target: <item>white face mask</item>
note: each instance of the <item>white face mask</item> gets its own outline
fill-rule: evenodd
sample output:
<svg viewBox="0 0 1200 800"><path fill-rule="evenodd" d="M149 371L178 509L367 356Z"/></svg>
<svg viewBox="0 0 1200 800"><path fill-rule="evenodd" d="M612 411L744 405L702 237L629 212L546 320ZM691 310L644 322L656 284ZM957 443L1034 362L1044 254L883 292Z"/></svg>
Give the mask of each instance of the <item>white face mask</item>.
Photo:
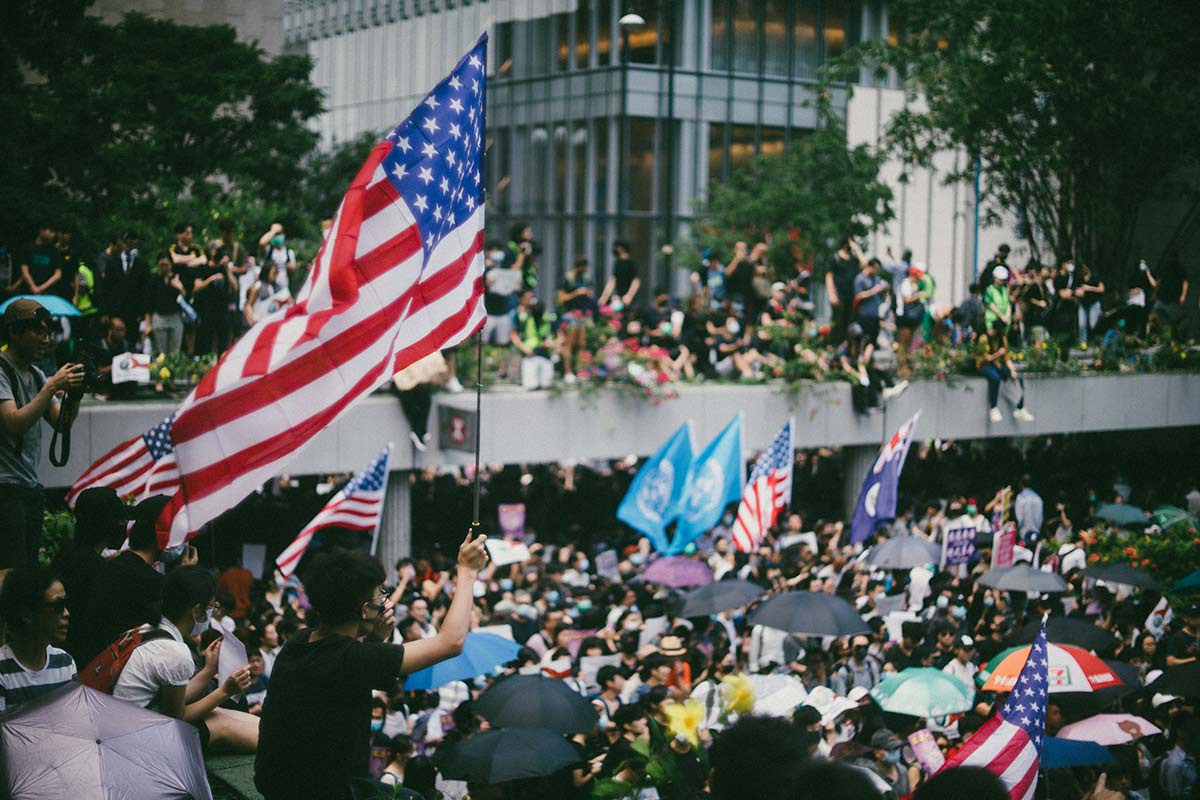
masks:
<svg viewBox="0 0 1200 800"><path fill-rule="evenodd" d="M730 334L736 335L740 330L740 324L736 321L731 321L728 325L728 330Z"/></svg>
<svg viewBox="0 0 1200 800"><path fill-rule="evenodd" d="M207 607L205 619L202 621L195 621L191 633L192 636L198 636L208 630L211 624L213 609Z"/></svg>

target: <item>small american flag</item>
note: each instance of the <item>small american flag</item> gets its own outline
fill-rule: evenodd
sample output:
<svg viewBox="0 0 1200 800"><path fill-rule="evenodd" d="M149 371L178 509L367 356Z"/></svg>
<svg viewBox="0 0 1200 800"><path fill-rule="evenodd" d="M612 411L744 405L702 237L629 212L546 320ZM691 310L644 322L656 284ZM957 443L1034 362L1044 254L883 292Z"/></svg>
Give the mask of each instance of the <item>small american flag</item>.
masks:
<svg viewBox="0 0 1200 800"><path fill-rule="evenodd" d="M286 466L298 449L401 369L433 352L463 342L482 326L485 316L482 300L483 182L486 35L405 119L374 148L347 192L296 303L261 320L229 350L182 404L170 431L181 476L181 487L158 521L160 536L169 547L183 542Z"/></svg>
<svg viewBox="0 0 1200 800"><path fill-rule="evenodd" d="M756 461L738 507L737 514L732 531L732 536L735 547L742 552L752 552L760 543L781 512L790 502L792 486L794 457L793 444L793 420L789 419L772 440L768 448Z"/></svg>
<svg viewBox="0 0 1200 800"><path fill-rule="evenodd" d="M180 483L169 431L175 415L171 415L142 434L124 442L96 461L72 486L66 498L67 504L73 507L80 493L89 488L104 487L114 489L119 497L140 500L154 494L173 494Z"/></svg>
<svg viewBox="0 0 1200 800"><path fill-rule="evenodd" d="M1011 800L1028 800L1033 797L1037 786L1039 761L1044 738L1048 691L1048 646L1044 622L1011 694L999 711L988 720L941 769L959 766L983 767L997 775L1008 790Z"/></svg>
<svg viewBox="0 0 1200 800"><path fill-rule="evenodd" d="M291 575L302 558L316 532L324 528L333 527L363 531L373 531L378 528L382 514L391 449L390 445L362 471L353 477L300 532L290 545L276 558L276 564L285 577Z"/></svg>

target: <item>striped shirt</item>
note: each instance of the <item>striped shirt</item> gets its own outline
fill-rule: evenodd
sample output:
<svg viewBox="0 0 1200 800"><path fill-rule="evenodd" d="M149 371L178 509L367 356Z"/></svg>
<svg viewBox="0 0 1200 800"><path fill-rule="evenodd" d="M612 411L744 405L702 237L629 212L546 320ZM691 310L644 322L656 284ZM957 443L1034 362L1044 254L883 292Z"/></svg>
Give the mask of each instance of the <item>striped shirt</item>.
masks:
<svg viewBox="0 0 1200 800"><path fill-rule="evenodd" d="M9 644L0 647L0 713L12 710L51 691L75 678L76 668L73 658L65 651L48 645L46 649L46 663L41 670L29 670L15 656Z"/></svg>

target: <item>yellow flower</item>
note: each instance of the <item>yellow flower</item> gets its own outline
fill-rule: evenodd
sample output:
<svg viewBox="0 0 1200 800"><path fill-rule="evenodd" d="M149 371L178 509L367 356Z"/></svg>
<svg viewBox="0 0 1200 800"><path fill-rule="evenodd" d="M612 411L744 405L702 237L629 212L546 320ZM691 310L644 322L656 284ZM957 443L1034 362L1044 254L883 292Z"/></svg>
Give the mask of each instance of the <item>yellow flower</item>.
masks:
<svg viewBox="0 0 1200 800"><path fill-rule="evenodd" d="M726 675L722 680L723 686L723 697L729 711L741 714L750 712L754 703L754 694L753 687L748 677L743 674Z"/></svg>
<svg viewBox="0 0 1200 800"><path fill-rule="evenodd" d="M700 701L695 699L689 699L681 703L673 703L665 705L663 709L668 719L668 730L672 736L683 736L694 747L699 745L699 728L705 718L704 707Z"/></svg>
<svg viewBox="0 0 1200 800"><path fill-rule="evenodd" d="M160 379L165 380L169 380L171 377L171 373L169 369L164 367L159 370L158 375Z"/></svg>
<svg viewBox="0 0 1200 800"><path fill-rule="evenodd" d="M1081 342L1080 345L1080 349L1083 350L1087 350L1088 346L1086 342Z"/></svg>
<svg viewBox="0 0 1200 800"><path fill-rule="evenodd" d="M159 353L156 359L157 363L162 363L165 359L165 354L163 353Z"/></svg>

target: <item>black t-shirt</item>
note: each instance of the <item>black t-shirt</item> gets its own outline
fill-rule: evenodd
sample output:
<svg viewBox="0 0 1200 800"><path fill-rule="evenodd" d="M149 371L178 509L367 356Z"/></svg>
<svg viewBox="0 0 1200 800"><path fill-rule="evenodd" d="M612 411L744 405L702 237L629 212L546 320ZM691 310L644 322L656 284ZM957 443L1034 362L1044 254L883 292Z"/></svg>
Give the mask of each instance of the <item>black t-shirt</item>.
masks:
<svg viewBox="0 0 1200 800"><path fill-rule="evenodd" d="M255 785L267 799L303 797L340 798L348 795L351 780L368 774L372 734L370 728L371 689L391 691L399 678L404 655L403 646L368 642L335 635L310 643L311 630L305 630L288 640L275 661L261 718L255 769Z"/></svg>
<svg viewBox="0 0 1200 800"><path fill-rule="evenodd" d="M616 294L622 297L629 291L634 279L638 277L638 272L635 262L628 258L617 260L614 266L613 275L615 279L615 290Z"/></svg>
<svg viewBox="0 0 1200 800"><path fill-rule="evenodd" d="M1193 636L1182 630L1168 637L1166 641L1166 652L1169 656L1182 659L1200 656L1200 636Z"/></svg>
<svg viewBox="0 0 1200 800"><path fill-rule="evenodd" d="M226 280L222 278L201 289L193 295L193 303L199 312L216 312L224 310L226 305L228 285ZM205 280L215 274L224 275L224 269L210 264L191 269L188 277L192 281ZM192 288L185 283L186 288Z"/></svg>
<svg viewBox="0 0 1200 800"><path fill-rule="evenodd" d="M178 301L180 293L176 287L172 285L169 278L165 280L156 270L147 279L144 296L147 311L164 315L180 312ZM187 270L192 268L173 267L172 272L177 275L183 270ZM181 275L181 280L186 289L188 277Z"/></svg>
<svg viewBox="0 0 1200 800"><path fill-rule="evenodd" d="M833 276L835 287L840 294L853 295L853 282L860 270L860 263L853 257L842 258L836 251L829 261L828 270Z"/></svg>
<svg viewBox="0 0 1200 800"><path fill-rule="evenodd" d="M35 241L28 250L24 263L28 265L31 276L36 285L40 285L50 278L55 270L63 268L61 253L52 242L45 244L40 244ZM57 283L52 289L58 291Z"/></svg>
<svg viewBox="0 0 1200 800"><path fill-rule="evenodd" d="M731 274L727 274L725 282L727 295L746 301L753 297L754 264L743 258L736 266Z"/></svg>

